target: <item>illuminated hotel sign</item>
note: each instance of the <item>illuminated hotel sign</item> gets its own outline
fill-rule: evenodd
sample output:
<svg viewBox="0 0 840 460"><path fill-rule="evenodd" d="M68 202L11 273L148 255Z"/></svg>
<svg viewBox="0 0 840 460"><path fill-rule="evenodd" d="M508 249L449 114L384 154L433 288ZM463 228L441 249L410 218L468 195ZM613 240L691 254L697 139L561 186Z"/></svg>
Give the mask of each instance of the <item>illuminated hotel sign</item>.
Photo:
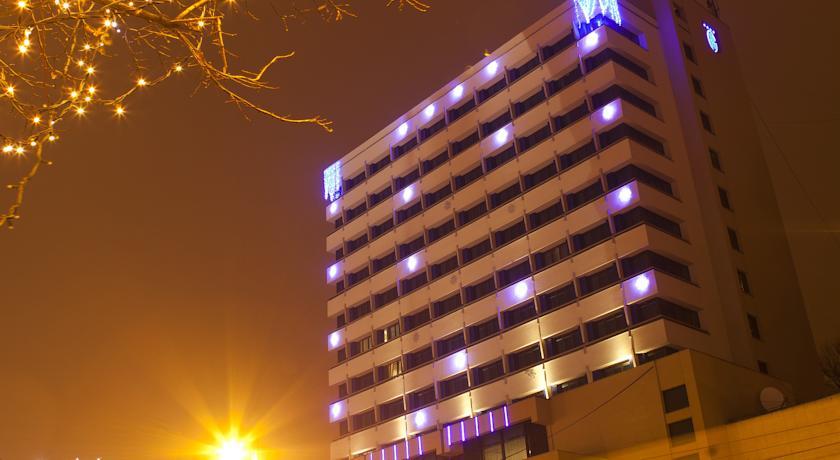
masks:
<svg viewBox="0 0 840 460"><path fill-rule="evenodd" d="M603 25L606 21L611 21L618 25L622 23L620 12L618 6L618 0L574 0L576 17L576 23L580 37Z"/></svg>
<svg viewBox="0 0 840 460"><path fill-rule="evenodd" d="M719 53L720 49L719 41L717 32L715 28L708 24L707 22L702 23L706 33L706 40L710 48L715 54Z"/></svg>
<svg viewBox="0 0 840 460"><path fill-rule="evenodd" d="M324 198L331 202L336 200L341 196L342 192L341 167L340 161L338 161L329 166L323 173L324 187Z"/></svg>

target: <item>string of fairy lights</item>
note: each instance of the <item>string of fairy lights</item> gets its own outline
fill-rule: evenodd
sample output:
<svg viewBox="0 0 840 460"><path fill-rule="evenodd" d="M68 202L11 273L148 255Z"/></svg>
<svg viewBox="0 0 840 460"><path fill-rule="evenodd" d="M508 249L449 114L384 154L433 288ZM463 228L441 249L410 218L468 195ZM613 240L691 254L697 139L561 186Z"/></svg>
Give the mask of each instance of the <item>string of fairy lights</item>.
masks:
<svg viewBox="0 0 840 460"><path fill-rule="evenodd" d="M126 104L131 97L174 76L192 70L198 77L198 87L214 88L239 107L282 122L313 124L331 133L331 122L320 116L296 117L271 110L250 98L254 91L277 89L263 78L274 64L294 54L275 55L256 71L234 68L230 59L237 54L228 49L225 40L235 35L224 28L226 14L241 13L254 16L239 0L0 0L0 105L9 105L9 113L0 113L0 119L11 116L18 122L0 124L0 168L21 168L25 171L5 188L11 192L11 204L5 205L6 195L0 195L0 228L11 228L19 217L25 189L43 166L52 164L45 156L47 147L60 140L59 133L72 129L72 123L96 110L107 109L118 119L128 115ZM347 16L354 16L349 0L317 0L306 2L307 8L298 8L292 0L282 1L288 5L271 5L286 28L289 21L314 16L327 21L337 21ZM430 6L420 0L383 0L384 4L426 12ZM129 79L115 74L127 62L132 69ZM21 159L4 165L4 157ZM14 125L19 127L16 132L5 132Z"/></svg>

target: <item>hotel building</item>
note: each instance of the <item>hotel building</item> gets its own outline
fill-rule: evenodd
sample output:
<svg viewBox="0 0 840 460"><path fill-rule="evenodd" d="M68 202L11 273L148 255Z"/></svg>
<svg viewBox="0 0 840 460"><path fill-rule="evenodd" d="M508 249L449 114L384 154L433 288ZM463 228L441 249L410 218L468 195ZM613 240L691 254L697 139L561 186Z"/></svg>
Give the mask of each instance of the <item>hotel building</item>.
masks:
<svg viewBox="0 0 840 460"><path fill-rule="evenodd" d="M821 384L809 327L730 33L711 3L688 0L568 0L325 170L326 219L335 227L325 242L332 259L325 276L333 294L326 306L333 327L326 346L336 360L328 375L333 401L328 410L333 436L330 459L386 460L450 458L477 459L644 457L714 458L714 437L702 434L713 426L758 414L768 407L816 398Z"/></svg>

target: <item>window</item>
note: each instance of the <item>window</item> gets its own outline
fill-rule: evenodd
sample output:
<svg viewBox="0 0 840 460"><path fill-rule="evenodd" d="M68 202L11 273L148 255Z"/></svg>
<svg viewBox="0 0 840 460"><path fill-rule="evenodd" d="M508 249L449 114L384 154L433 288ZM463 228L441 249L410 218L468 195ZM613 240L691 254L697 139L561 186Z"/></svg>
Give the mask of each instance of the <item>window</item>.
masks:
<svg viewBox="0 0 840 460"><path fill-rule="evenodd" d="M592 102L593 106L596 110L605 106L613 100L620 99L630 104L656 118L656 110L655 106L644 98L625 88L619 85L613 85L603 91L592 95Z"/></svg>
<svg viewBox="0 0 840 460"><path fill-rule="evenodd" d="M415 168L415 169L401 177L398 177L394 179L396 189L402 189L414 182L420 177L420 172L419 168Z"/></svg>
<svg viewBox="0 0 840 460"><path fill-rule="evenodd" d="M622 124L598 135L598 138L602 149L607 147L624 139L629 139L663 156L666 154L664 144L653 137L627 124Z"/></svg>
<svg viewBox="0 0 840 460"><path fill-rule="evenodd" d="M365 212L367 209L367 203L363 201L360 204L353 208L345 210L345 214L346 222L349 222Z"/></svg>
<svg viewBox="0 0 840 460"><path fill-rule="evenodd" d="M351 253L368 243L368 233L364 233L355 239L346 242L347 248L347 254Z"/></svg>
<svg viewBox="0 0 840 460"><path fill-rule="evenodd" d="M357 377L355 377L350 379L350 384L351 392L357 392L374 385L374 376L372 371Z"/></svg>
<svg viewBox="0 0 840 460"><path fill-rule="evenodd" d="M457 255L453 255L452 257L439 263L431 265L431 270L432 281L455 270L458 268L458 262Z"/></svg>
<svg viewBox="0 0 840 460"><path fill-rule="evenodd" d="M725 189L719 187L718 189L721 206L728 210L732 210L732 207L730 199L728 193Z"/></svg>
<svg viewBox="0 0 840 460"><path fill-rule="evenodd" d="M348 394L348 389L347 384L346 382L342 382L338 387L338 396L339 398L343 398L347 396Z"/></svg>
<svg viewBox="0 0 840 460"><path fill-rule="evenodd" d="M525 99L520 101L513 104L515 117L519 117L526 113L530 110L546 100L546 96L544 91L541 86L537 91Z"/></svg>
<svg viewBox="0 0 840 460"><path fill-rule="evenodd" d="M645 80L649 79L647 70L641 65L628 58L616 51L608 48L593 56L586 58L584 62L586 73L590 73L601 66L609 62L613 62L621 66Z"/></svg>
<svg viewBox="0 0 840 460"><path fill-rule="evenodd" d="M343 436L349 433L349 429L348 422L346 419L339 421L339 430L340 436Z"/></svg>
<svg viewBox="0 0 840 460"><path fill-rule="evenodd" d="M435 387L431 386L424 389L407 394L408 406L408 410L414 410L425 406L434 402L436 399L434 388Z"/></svg>
<svg viewBox="0 0 840 460"><path fill-rule="evenodd" d="M405 295L427 284L428 281L426 272L424 271L411 278L406 279L401 281L401 286L402 294Z"/></svg>
<svg viewBox="0 0 840 460"><path fill-rule="evenodd" d="M701 82L697 77L693 76L691 77L694 91L698 96L705 98L705 95L703 87Z"/></svg>
<svg viewBox="0 0 840 460"><path fill-rule="evenodd" d="M485 280L464 288L466 302L469 303L482 298L494 292L496 288L494 278L492 277Z"/></svg>
<svg viewBox="0 0 840 460"><path fill-rule="evenodd" d="M691 326L698 329L701 327L698 312L681 306L669 301L659 298L654 298L630 306L630 315L631 323L635 325L658 318L663 317Z"/></svg>
<svg viewBox="0 0 840 460"><path fill-rule="evenodd" d="M535 267L537 270L541 270L564 259L570 255L569 247L567 242L563 240L560 244L542 252L537 253L534 255Z"/></svg>
<svg viewBox="0 0 840 460"><path fill-rule="evenodd" d="M750 331L752 337L759 340L761 339L761 335L757 318L751 314L747 314L748 323Z"/></svg>
<svg viewBox="0 0 840 460"><path fill-rule="evenodd" d="M553 119L555 132L558 132L564 129L587 116L590 112L588 104L585 99L583 102L566 113L558 116Z"/></svg>
<svg viewBox="0 0 840 460"><path fill-rule="evenodd" d="M758 360L757 363L758 369L760 373L765 374L769 374L768 364L764 361Z"/></svg>
<svg viewBox="0 0 840 460"><path fill-rule="evenodd" d="M336 284L336 292L337 294L343 292L345 288L345 281L343 280L339 280Z"/></svg>
<svg viewBox="0 0 840 460"><path fill-rule="evenodd" d="M614 335L627 329L627 324L623 309L618 310L599 319L585 323L586 337L588 342L592 342L607 337Z"/></svg>
<svg viewBox="0 0 840 460"><path fill-rule="evenodd" d="M546 339L546 352L549 358L562 355L578 348L583 345L582 333L578 327L572 330Z"/></svg>
<svg viewBox="0 0 840 460"><path fill-rule="evenodd" d="M378 192L374 193L369 196L370 206L372 207L389 197L393 194L391 185L385 186L385 188Z"/></svg>
<svg viewBox="0 0 840 460"><path fill-rule="evenodd" d="M557 175L558 172L556 164L553 160L551 162L538 170L530 174L524 175L525 190L528 190L536 186Z"/></svg>
<svg viewBox="0 0 840 460"><path fill-rule="evenodd" d="M571 237L572 245L575 252L579 252L589 248L611 237L611 230L608 222L606 221L599 225L584 232L579 233Z"/></svg>
<svg viewBox="0 0 840 460"><path fill-rule="evenodd" d="M419 144L419 142L416 136L412 135L407 141L400 145L393 147L393 158L396 159L400 157L414 148Z"/></svg>
<svg viewBox="0 0 840 460"><path fill-rule="evenodd" d="M621 259L622 270L625 277L631 277L652 268L687 281L691 280L689 268L685 265L652 251L648 250L633 256Z"/></svg>
<svg viewBox="0 0 840 460"><path fill-rule="evenodd" d="M429 308L425 308L415 313L404 317L403 316L404 330L407 332L416 328L430 321L431 317L430 318Z"/></svg>
<svg viewBox="0 0 840 460"><path fill-rule="evenodd" d="M504 375L503 361L500 359L491 363L481 366L472 369L473 379L474 385L480 385L496 379Z"/></svg>
<svg viewBox="0 0 840 460"><path fill-rule="evenodd" d="M516 223L502 230L494 232L495 245L497 248L513 241L522 236L526 233L525 220L521 220Z"/></svg>
<svg viewBox="0 0 840 460"><path fill-rule="evenodd" d="M613 190L621 186L634 180L637 180L661 192L673 196L673 191L670 182L655 175L637 166L630 164L616 171L610 173L606 175L608 189Z"/></svg>
<svg viewBox="0 0 840 460"><path fill-rule="evenodd" d="M394 222L393 217L388 217L386 220L379 224L371 227L371 235L374 240L383 234L394 228Z"/></svg>
<svg viewBox="0 0 840 460"><path fill-rule="evenodd" d="M371 335L363 338L358 341L350 343L350 356L352 357L368 351L372 348L372 340Z"/></svg>
<svg viewBox="0 0 840 460"><path fill-rule="evenodd" d="M356 272L347 274L348 285L352 286L356 284L369 277L370 273L369 266L365 266Z"/></svg>
<svg viewBox="0 0 840 460"><path fill-rule="evenodd" d="M445 118L441 118L433 124L426 127L420 129L419 132L420 141L423 142L442 130L446 127L446 122Z"/></svg>
<svg viewBox="0 0 840 460"><path fill-rule="evenodd" d="M391 162L391 158L390 155L385 155L384 157L377 161L368 165L368 177L373 176L377 172L381 170Z"/></svg>
<svg viewBox="0 0 840 460"><path fill-rule="evenodd" d="M737 274L738 278L739 286L742 292L746 294L752 294L749 281L746 273L740 270L737 270Z"/></svg>
<svg viewBox="0 0 840 460"><path fill-rule="evenodd" d="M534 301L530 301L520 306L504 311L502 315L503 324L506 329L519 325L537 316L537 310Z"/></svg>
<svg viewBox="0 0 840 460"><path fill-rule="evenodd" d="M453 157L461 153L470 147L478 143L479 139L480 139L478 130L474 131L474 132L458 141L454 142L451 147Z"/></svg>
<svg viewBox="0 0 840 460"><path fill-rule="evenodd" d="M592 156L597 152L596 146L594 141L591 141L570 152L560 156L560 170L562 171L570 168Z"/></svg>
<svg viewBox="0 0 840 460"><path fill-rule="evenodd" d="M445 315L450 312L460 308L462 305L461 293L457 292L452 295L442 300L437 301L433 302L433 310L435 318Z"/></svg>
<svg viewBox="0 0 840 460"><path fill-rule="evenodd" d="M454 177L455 187L456 191L462 189L474 181L481 177L483 173L481 165L479 164L472 169L468 171L461 175Z"/></svg>
<svg viewBox="0 0 840 460"><path fill-rule="evenodd" d="M448 161L449 157L448 150L443 151L434 157L428 160L424 160L421 165L423 174L427 174Z"/></svg>
<svg viewBox="0 0 840 460"><path fill-rule="evenodd" d="M334 227L336 230L342 227L344 223L343 218L340 216L335 220ZM339 258L341 257L337 257L337 259Z"/></svg>
<svg viewBox="0 0 840 460"><path fill-rule="evenodd" d="M377 367L377 377L379 382L381 382L397 376L402 373L402 363L400 359L395 360L390 362L383 365Z"/></svg>
<svg viewBox="0 0 840 460"><path fill-rule="evenodd" d="M448 112L449 123L453 122L460 118L474 109L477 105L474 97L468 97L466 101L460 106L456 108L450 109Z"/></svg>
<svg viewBox="0 0 840 460"><path fill-rule="evenodd" d="M554 80L548 82L547 86L549 98L580 80L583 76L583 71L578 64L575 68L562 76Z"/></svg>
<svg viewBox="0 0 840 460"><path fill-rule="evenodd" d="M485 167L488 173L506 163L512 159L516 157L516 152L515 147L512 145L507 148L501 152L493 156L488 156L485 160Z"/></svg>
<svg viewBox="0 0 840 460"><path fill-rule="evenodd" d="M550 137L552 132L550 124L546 123L545 125L529 134L528 135L517 139L518 148L520 153L522 153L532 148Z"/></svg>
<svg viewBox="0 0 840 460"><path fill-rule="evenodd" d="M697 63L694 51L692 47L687 43L683 42L683 47L684 53L686 58L693 63Z"/></svg>
<svg viewBox="0 0 840 460"><path fill-rule="evenodd" d="M449 337L440 340L435 343L436 351L438 357L441 357L465 348L466 344L463 331L459 331L459 332Z"/></svg>
<svg viewBox="0 0 840 460"><path fill-rule="evenodd" d="M736 251L741 252L742 251L738 236L736 230L728 227L727 230L730 243L732 249Z"/></svg>
<svg viewBox="0 0 840 460"><path fill-rule="evenodd" d="M553 387L553 393L556 394L562 393L570 390L574 388L582 386L587 384L588 380L586 375L563 382Z"/></svg>
<svg viewBox="0 0 840 460"><path fill-rule="evenodd" d="M540 310L544 313L568 304L575 300L577 296L576 293L574 283L569 283L564 286L539 296Z"/></svg>
<svg viewBox="0 0 840 460"><path fill-rule="evenodd" d="M700 112L701 121L703 128L710 133L714 134L714 130L713 129L711 120L709 116L709 115L704 112Z"/></svg>
<svg viewBox="0 0 840 460"><path fill-rule="evenodd" d="M513 372L535 364L540 362L542 359L539 343L538 343L509 355L508 356L508 367L511 372Z"/></svg>
<svg viewBox="0 0 840 460"><path fill-rule="evenodd" d="M349 179L345 179L344 182L343 190L345 194L357 186L361 183L366 179L366 174L364 170L355 176Z"/></svg>
<svg viewBox="0 0 840 460"><path fill-rule="evenodd" d="M337 351L337 362L340 363L346 360L347 358L347 352L345 348L342 348Z"/></svg>
<svg viewBox="0 0 840 460"><path fill-rule="evenodd" d="M348 309L348 316L350 321L353 321L364 315L365 315L371 312L371 302L367 301L363 303L355 306Z"/></svg>
<svg viewBox="0 0 840 460"><path fill-rule="evenodd" d="M695 437L693 423L691 418L667 424L668 425L668 433L672 443L675 445L682 444L694 441Z"/></svg>
<svg viewBox="0 0 840 460"><path fill-rule="evenodd" d="M416 203L407 208L401 209L397 211L397 223L400 224L421 213L422 211L422 203L420 199Z"/></svg>
<svg viewBox="0 0 840 460"><path fill-rule="evenodd" d="M459 212L458 215L459 225L463 226L479 218L487 213L487 205L485 201L482 201L470 208L464 211Z"/></svg>
<svg viewBox="0 0 840 460"><path fill-rule="evenodd" d="M719 152L713 149L709 149L710 159L712 166L717 170L721 172L723 172L722 165Z"/></svg>
<svg viewBox="0 0 840 460"><path fill-rule="evenodd" d="M383 404L379 406L379 420L382 421L387 420L402 414L405 412L404 402L402 397L400 397L393 401Z"/></svg>
<svg viewBox="0 0 840 460"><path fill-rule="evenodd" d="M404 259L412 254L417 252L425 246L424 238L422 234L421 235L410 241L406 243L398 245L398 250L400 259Z"/></svg>
<svg viewBox="0 0 840 460"><path fill-rule="evenodd" d="M510 122L512 118L509 110L505 110L505 111L491 121L481 124L482 133L483 137L487 137L491 134L495 132Z"/></svg>
<svg viewBox="0 0 840 460"><path fill-rule="evenodd" d="M346 323L346 317L345 313L340 313L336 318L336 327L338 328L342 328Z"/></svg>
<svg viewBox="0 0 840 460"><path fill-rule="evenodd" d="M377 273L392 265L396 262L396 255L395 251L390 251L389 253L379 258L372 261L373 271L375 273Z"/></svg>
<svg viewBox="0 0 840 460"><path fill-rule="evenodd" d="M532 230L546 224L563 215L563 210L562 201L558 201L558 202L540 211L535 212L528 215L529 222Z"/></svg>
<svg viewBox="0 0 840 460"><path fill-rule="evenodd" d="M566 208L569 212L591 201L600 196L604 193L603 187L600 180L597 181L578 191L566 195Z"/></svg>
<svg viewBox="0 0 840 460"><path fill-rule="evenodd" d="M633 368L633 362L628 360L629 361L621 362L594 371L592 372L593 382L619 373Z"/></svg>
<svg viewBox="0 0 840 460"><path fill-rule="evenodd" d="M644 364L670 355L677 352L678 350L672 347L668 346L664 346L647 352L636 354L639 364Z"/></svg>
<svg viewBox="0 0 840 460"><path fill-rule="evenodd" d="M400 336L400 325L398 321L392 324L376 331L376 344L382 344L391 341Z"/></svg>
<svg viewBox="0 0 840 460"><path fill-rule="evenodd" d="M466 391L469 387L468 378L466 373L464 373L443 381L439 382L439 391L441 398L446 398Z"/></svg>
<svg viewBox="0 0 840 460"><path fill-rule="evenodd" d="M352 415L352 425L354 430L360 430L366 428L375 424L375 413L374 409L370 409L370 410L360 414Z"/></svg>
<svg viewBox="0 0 840 460"><path fill-rule="evenodd" d="M406 361L406 370L410 370L418 367L427 363L431 362L433 359L432 347L430 346L417 351L405 355Z"/></svg>
<svg viewBox="0 0 840 460"><path fill-rule="evenodd" d="M520 185L518 179L516 182L510 185L504 189L490 195L490 200L492 209L495 209L504 204L508 202L521 194L521 190Z"/></svg>
<svg viewBox="0 0 840 460"><path fill-rule="evenodd" d="M499 283L499 289L510 285L531 275L530 261L526 259L515 265L497 272Z"/></svg>
<svg viewBox="0 0 840 460"><path fill-rule="evenodd" d="M672 235L679 238L682 238L681 228L678 223L660 215L643 207L637 207L621 214L614 215L613 221L616 232L621 232L642 223L647 224Z"/></svg>
<svg viewBox="0 0 840 460"><path fill-rule="evenodd" d="M685 385L681 385L662 392L664 411L667 413L673 412L690 406Z"/></svg>
<svg viewBox="0 0 840 460"><path fill-rule="evenodd" d="M491 244L489 239L487 239L471 247L466 248L462 250L462 260L464 264L466 264L490 252L491 248L492 250Z"/></svg>
<svg viewBox="0 0 840 460"><path fill-rule="evenodd" d="M500 330L497 317L494 316L486 321L469 327L468 332L469 341L471 344L496 334Z"/></svg>
<svg viewBox="0 0 840 460"><path fill-rule="evenodd" d="M478 100L479 104L486 101L499 92L504 89L507 85L506 79L503 75L502 77L492 84L485 88L478 91Z"/></svg>
<svg viewBox="0 0 840 460"><path fill-rule="evenodd" d="M455 230L455 219L451 219L436 227L430 228L428 231L428 239L430 244L441 239Z"/></svg>
<svg viewBox="0 0 840 460"><path fill-rule="evenodd" d="M398 298L398 291L396 285L388 290L374 295L374 308L378 309L395 300Z"/></svg>
<svg viewBox="0 0 840 460"><path fill-rule="evenodd" d="M574 33L570 33L562 38L556 42L552 44L542 48L543 61L548 61L552 57L557 54L570 47L577 42L577 40Z"/></svg>
<svg viewBox="0 0 840 460"><path fill-rule="evenodd" d="M529 60L518 67L513 69L509 70L509 79L511 83L515 81L525 75L532 70L540 65L540 60L539 55L535 55L534 57Z"/></svg>

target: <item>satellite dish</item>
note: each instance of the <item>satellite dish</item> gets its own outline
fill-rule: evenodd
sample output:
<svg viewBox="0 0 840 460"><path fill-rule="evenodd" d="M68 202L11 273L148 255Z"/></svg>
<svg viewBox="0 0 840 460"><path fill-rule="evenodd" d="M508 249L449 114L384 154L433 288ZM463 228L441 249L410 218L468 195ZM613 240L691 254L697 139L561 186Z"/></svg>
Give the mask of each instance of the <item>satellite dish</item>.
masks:
<svg viewBox="0 0 840 460"><path fill-rule="evenodd" d="M762 406L766 411L771 412L779 409L783 407L785 403L785 396L778 388L772 387L765 387L760 393L760 401Z"/></svg>

